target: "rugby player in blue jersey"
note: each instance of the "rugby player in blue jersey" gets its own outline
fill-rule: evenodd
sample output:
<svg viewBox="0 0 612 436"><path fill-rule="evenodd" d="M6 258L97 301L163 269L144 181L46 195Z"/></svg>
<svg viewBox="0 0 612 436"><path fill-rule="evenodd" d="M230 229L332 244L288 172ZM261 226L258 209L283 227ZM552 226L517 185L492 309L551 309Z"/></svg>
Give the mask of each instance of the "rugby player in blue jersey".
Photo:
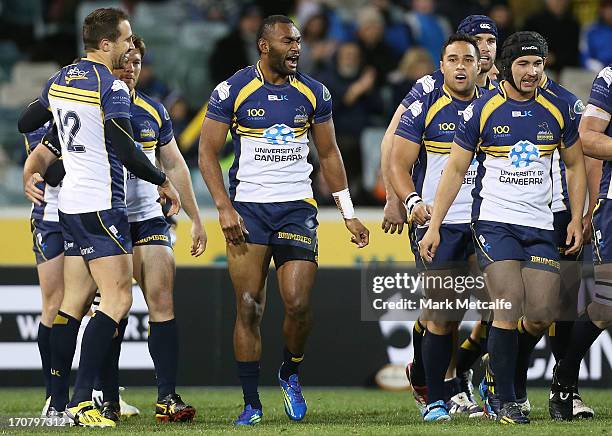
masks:
<svg viewBox="0 0 612 436"><path fill-rule="evenodd" d="M312 325L310 294L317 268L317 207L312 195L310 175L312 167L308 161L308 134L311 134L318 152L322 171L354 242L360 249L369 243L369 232L356 217L348 189L343 163L335 138L331 109L331 96L326 87L297 69L300 52L300 33L291 20L284 16L274 15L263 20L256 42L261 57L257 64L241 70L215 88L210 99L200 138L199 153L199 166L219 213L219 221L227 243L228 266L236 297L237 314L234 332L234 348L239 377L242 384L245 408L234 424L251 425L260 422L263 414L258 392L261 348L260 325L266 298L265 283L271 257L275 263L281 296L285 309L283 362L278 372L278 378L283 394L286 415L293 420L303 420L307 409L298 377L298 367L303 360L306 341ZM229 129L232 135L235 157L230 173L230 196L226 192L217 155L225 143Z"/></svg>
<svg viewBox="0 0 612 436"><path fill-rule="evenodd" d="M438 186L429 227L420 244L421 257L431 262L435 256L440 242L440 226L462 183L465 174L475 155L478 163L472 211L472 228L480 265L486 275L487 286L493 303L494 319L488 340L489 362L487 366L488 377L495 377L495 389L490 389L487 398L487 411L505 424L528 424L528 420L517 403L514 388L517 359L507 358L519 354L520 340L517 334L517 322L524 312L523 325L530 331L540 335L557 316L559 291L559 253L555 243L553 230L551 167L552 154L557 148L565 164L572 218L567 227L566 254L578 253L582 245L582 211L585 199L586 177L581 145L566 102L538 86L541 80L546 50L540 38L532 32L518 32L509 37L502 48L501 73L503 80L496 90L488 93L465 110L452 147L451 156ZM533 350L522 344L521 352L528 354ZM523 116L526 112L532 113L533 117Z"/></svg>
<svg viewBox="0 0 612 436"><path fill-rule="evenodd" d="M130 122L130 100L127 86L111 74L111 68L122 66L128 51L134 48L128 16L118 9L102 8L92 12L84 20L83 39L87 56L76 63L63 68L49 79L38 99L28 106L17 125L21 133L32 131L53 117L59 133L66 175L59 196L59 212L64 242L64 298L52 328L52 395L50 411L61 413L65 408L67 417L76 425L98 427L115 426L114 421L102 417L91 403L92 388L119 324L131 307L132 245L125 203L124 166L142 178L160 186L160 195L173 203L172 214L177 213L181 205L178 194L164 173L158 170L134 144ZM72 399L68 401L69 375L80 321L92 296L82 288L92 276L102 296L99 308L88 324L83 337L79 367ZM43 180L41 176L56 157L51 153L38 167L30 167L24 174L26 193L34 201L44 200L42 193L34 184Z"/></svg>
<svg viewBox="0 0 612 436"><path fill-rule="evenodd" d="M612 161L612 64L600 71L593 83L589 100L579 127L580 136L584 146L585 155L604 161L604 165L598 200L592 218L595 284L593 300L574 325L569 343L565 355L557 364L552 381L549 405L549 413L553 419L571 420L574 418L573 409L573 397L577 387L580 364L589 348L604 330L612 324L612 255L609 249L612 245L608 241L611 230L610 201L611 196Z"/></svg>
<svg viewBox="0 0 612 436"><path fill-rule="evenodd" d="M435 191L444 167L448 159L456 128L460 121L460 115L472 101L481 94L475 82L479 71L479 50L475 39L465 34L457 34L450 37L444 45L441 53L440 68L444 76L443 86L414 101L403 114L396 132L391 153L391 181L398 197L407 199L407 208L412 218L409 230L411 246L419 268L427 270L425 274L443 277L450 277L457 273L466 274L470 269L478 274L474 245L471 236L470 222L472 201L471 192L474 186L475 164L471 169L471 174L467 177L442 226L442 251L438 253L432 265L424 265L419 256L418 243L426 230ZM450 420L444 387L445 375L450 364L453 347L453 334L458 324L458 317L463 315L441 310L421 317L427 320L426 332L422 340L422 356L428 393L427 403L422 412L424 421ZM474 416L481 414L482 410L466 393L449 400L453 413L464 412ZM456 300L457 294L440 289L426 289L427 297L435 301Z"/></svg>

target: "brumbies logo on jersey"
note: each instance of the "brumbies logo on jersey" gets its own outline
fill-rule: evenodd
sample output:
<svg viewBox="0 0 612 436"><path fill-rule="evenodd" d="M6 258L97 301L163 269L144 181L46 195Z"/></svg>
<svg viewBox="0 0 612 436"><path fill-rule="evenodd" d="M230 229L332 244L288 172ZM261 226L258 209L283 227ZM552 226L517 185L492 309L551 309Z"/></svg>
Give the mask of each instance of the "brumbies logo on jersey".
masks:
<svg viewBox="0 0 612 436"><path fill-rule="evenodd" d="M155 138L156 134L156 133L151 124L149 120L145 120L143 124L142 122L140 133L141 137L145 138L147 137L151 138Z"/></svg>
<svg viewBox="0 0 612 436"><path fill-rule="evenodd" d="M539 130L537 133L536 139L539 141L553 141L554 139L554 135L546 121L543 122L539 124L538 125Z"/></svg>
<svg viewBox="0 0 612 436"><path fill-rule="evenodd" d="M606 83L609 88L612 84L612 67L609 66L601 70L597 77L598 78L602 78Z"/></svg>
<svg viewBox="0 0 612 436"><path fill-rule="evenodd" d="M230 94L230 91L231 85L226 81L220 83L215 87L214 91L217 91L219 100L222 101L228 98Z"/></svg>
<svg viewBox="0 0 612 436"><path fill-rule="evenodd" d="M307 123L309 118L309 116L305 107L304 106L300 106L294 110L299 113L294 117L293 123L297 125L303 125Z"/></svg>
<svg viewBox="0 0 612 436"><path fill-rule="evenodd" d="M417 80L417 82L415 83L421 84L423 88L424 93L429 93L435 89L435 80L431 75L427 75Z"/></svg>

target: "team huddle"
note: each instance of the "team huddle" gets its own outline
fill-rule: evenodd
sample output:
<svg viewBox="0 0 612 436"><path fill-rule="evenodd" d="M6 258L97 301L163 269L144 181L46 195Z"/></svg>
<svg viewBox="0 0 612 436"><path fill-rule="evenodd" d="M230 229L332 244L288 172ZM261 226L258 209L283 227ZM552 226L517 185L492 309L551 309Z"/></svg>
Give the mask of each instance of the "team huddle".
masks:
<svg viewBox="0 0 612 436"><path fill-rule="evenodd" d="M497 28L489 17L477 15L467 17L442 48L439 71L420 79L398 108L381 143L381 166L387 192L383 229L401 233L406 222L417 266L432 275L471 274L485 274L488 296L512 301L514 310L485 313L453 360L453 336L459 324L424 311L414 326L415 357L406 370L424 421L449 420L452 414L486 415L506 424L529 424L526 383L530 354L549 327L556 362L549 408L553 419L594 416L577 391L579 363L593 341L612 322L612 256L606 246L610 189L612 70L607 66L595 80L588 106L543 74L548 49L545 38L534 32L518 32L508 37L501 51L500 72L495 68ZM157 383L156 419L163 422L192 421L197 411L177 394L178 330L173 307L174 258L168 218L184 208L191 221L191 255L200 256L206 248L206 239L187 167L174 138L171 120L164 106L137 90L140 66L147 49L143 40L132 34L128 16L118 9L102 8L86 16L82 29L86 56L55 73L18 121L30 153L24 167L24 190L32 203L32 235L43 299L38 339L48 400L42 415L76 426L114 427L122 414L136 413L119 396L119 357L132 299L132 279L141 287L150 313L148 344ZM312 323L310 295L317 269L317 206L310 183L309 138L315 143L323 175L354 243L361 249L369 244L369 230L356 218L332 121L332 96L323 84L298 71L301 34L289 18L275 14L264 20L256 37L260 60L217 85L210 98L200 136L199 167L218 211L227 251L229 272L236 297L236 318L233 340L237 373L242 386L244 407L234 424L257 425L265 416L258 392L262 344L260 330L266 296L265 280L273 258L286 315L282 329L285 345L277 375L286 414L293 421L303 420L308 410L298 375ZM594 300L575 323L578 287L561 291L564 275L579 276L582 244L593 232L596 284ZM101 297L83 334L79 366L73 392L69 398L70 371L81 321L90 309L97 291ZM235 156L226 190L218 158L230 132ZM474 401L470 368L483 355L487 373L479 388L485 408ZM591 181L599 178L598 160L605 160L598 200ZM589 214L582 216L589 179ZM439 299L441 290L425 289L429 295ZM560 294L573 296L573 300L560 302Z"/></svg>

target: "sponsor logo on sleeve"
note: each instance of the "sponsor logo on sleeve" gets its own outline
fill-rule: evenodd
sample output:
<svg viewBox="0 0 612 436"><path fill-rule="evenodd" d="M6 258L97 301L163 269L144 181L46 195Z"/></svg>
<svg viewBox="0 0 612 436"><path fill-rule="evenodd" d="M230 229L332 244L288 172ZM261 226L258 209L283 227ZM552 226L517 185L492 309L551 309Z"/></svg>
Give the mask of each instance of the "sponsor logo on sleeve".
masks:
<svg viewBox="0 0 612 436"><path fill-rule="evenodd" d="M463 118L465 122L469 121L472 118L473 114L473 104L472 102L463 112Z"/></svg>
<svg viewBox="0 0 612 436"><path fill-rule="evenodd" d="M331 98L331 94L327 87L325 85L321 85L323 86L323 100L325 101L329 101Z"/></svg>
<svg viewBox="0 0 612 436"><path fill-rule="evenodd" d="M600 71L600 72L597 77L598 78L602 78L606 83L608 87L610 87L612 83L612 67L609 66Z"/></svg>
<svg viewBox="0 0 612 436"><path fill-rule="evenodd" d="M423 103L417 100L418 101L414 101L408 108L413 116L413 117L417 117L422 111Z"/></svg>
<svg viewBox="0 0 612 436"><path fill-rule="evenodd" d="M416 83L421 85L423 89L423 93L425 94L429 93L434 90L435 86L435 80L431 75L427 75L423 77L419 79L418 79Z"/></svg>
<svg viewBox="0 0 612 436"><path fill-rule="evenodd" d="M220 83L215 87L214 91L217 91L219 101L222 101L228 98L230 94L230 91L231 85L226 81Z"/></svg>
<svg viewBox="0 0 612 436"><path fill-rule="evenodd" d="M127 85L122 81L117 79L118 80L114 80L111 89L115 92L122 90L129 94L129 89Z"/></svg>

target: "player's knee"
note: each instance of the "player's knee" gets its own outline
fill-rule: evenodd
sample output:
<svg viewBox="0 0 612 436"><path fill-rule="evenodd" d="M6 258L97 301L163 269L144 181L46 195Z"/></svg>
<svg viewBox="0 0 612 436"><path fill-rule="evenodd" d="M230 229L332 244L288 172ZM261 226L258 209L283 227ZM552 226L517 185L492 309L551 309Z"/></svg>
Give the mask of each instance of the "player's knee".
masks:
<svg viewBox="0 0 612 436"><path fill-rule="evenodd" d="M294 319L299 320L305 320L309 318L310 314L310 305L306 298L296 298L288 299L285 303L285 311L287 316Z"/></svg>
<svg viewBox="0 0 612 436"><path fill-rule="evenodd" d="M527 320L524 321L525 325L529 331L534 332L541 333L547 330L552 323L554 318L549 318L550 319Z"/></svg>
<svg viewBox="0 0 612 436"><path fill-rule="evenodd" d="M259 326L263 315L264 306L261 302L256 300L253 296L245 292L238 301L237 310L238 321L248 326Z"/></svg>
<svg viewBox="0 0 612 436"><path fill-rule="evenodd" d="M170 319L174 316L173 303L173 297L172 290L160 290L150 293L147 300L150 317L153 319Z"/></svg>

